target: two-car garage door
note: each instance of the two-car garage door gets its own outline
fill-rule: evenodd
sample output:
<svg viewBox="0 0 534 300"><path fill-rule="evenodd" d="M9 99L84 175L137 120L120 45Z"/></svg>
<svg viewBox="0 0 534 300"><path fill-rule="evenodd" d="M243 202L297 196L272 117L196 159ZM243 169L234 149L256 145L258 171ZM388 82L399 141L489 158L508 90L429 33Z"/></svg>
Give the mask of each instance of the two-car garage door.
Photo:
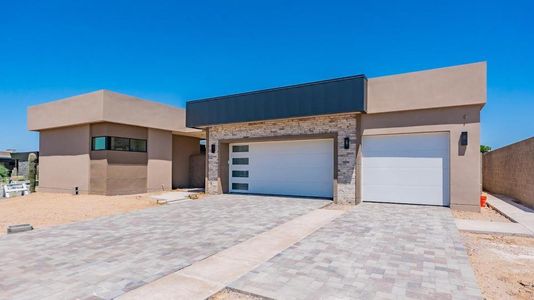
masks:
<svg viewBox="0 0 534 300"><path fill-rule="evenodd" d="M424 133L418 134L380 135L363 137L362 163L362 200L367 201L406 203L449 206L449 133Z"/></svg>

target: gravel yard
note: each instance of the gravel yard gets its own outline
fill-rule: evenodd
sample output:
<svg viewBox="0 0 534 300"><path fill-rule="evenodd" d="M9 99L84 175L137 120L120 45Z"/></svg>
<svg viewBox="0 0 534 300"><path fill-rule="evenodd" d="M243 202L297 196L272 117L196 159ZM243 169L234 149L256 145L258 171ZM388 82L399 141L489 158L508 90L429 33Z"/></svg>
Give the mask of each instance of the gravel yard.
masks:
<svg viewBox="0 0 534 300"><path fill-rule="evenodd" d="M6 234L7 226L17 224L29 223L35 228L39 228L85 220L137 210L157 205L156 200L149 197L149 194L116 196L80 195L75 196L70 194L50 193L43 193L37 192L24 197L4 198L0 199L0 235Z"/></svg>

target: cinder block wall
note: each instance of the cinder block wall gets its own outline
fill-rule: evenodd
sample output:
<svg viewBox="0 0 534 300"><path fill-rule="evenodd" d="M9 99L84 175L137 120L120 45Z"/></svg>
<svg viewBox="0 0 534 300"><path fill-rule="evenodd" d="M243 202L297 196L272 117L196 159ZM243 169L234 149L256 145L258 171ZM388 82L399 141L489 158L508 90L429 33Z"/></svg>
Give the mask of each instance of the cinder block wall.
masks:
<svg viewBox="0 0 534 300"><path fill-rule="evenodd" d="M534 207L534 137L522 141L487 153L483 155L483 188L488 192L510 196L519 200L530 207Z"/></svg>

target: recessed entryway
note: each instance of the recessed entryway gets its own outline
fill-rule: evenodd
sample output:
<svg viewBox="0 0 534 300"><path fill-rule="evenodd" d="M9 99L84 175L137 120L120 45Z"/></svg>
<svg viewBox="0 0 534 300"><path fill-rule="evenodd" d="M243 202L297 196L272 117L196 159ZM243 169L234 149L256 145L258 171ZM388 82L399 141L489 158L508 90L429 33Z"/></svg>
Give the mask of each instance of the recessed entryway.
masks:
<svg viewBox="0 0 534 300"><path fill-rule="evenodd" d="M385 135L363 136L362 169L362 201L385 202L404 203L449 206L449 134L445 132L433 133Z"/></svg>
<svg viewBox="0 0 534 300"><path fill-rule="evenodd" d="M333 194L334 162L334 146L333 139L315 139L313 140L295 140L229 144L229 191L235 193L245 193L332 198Z"/></svg>

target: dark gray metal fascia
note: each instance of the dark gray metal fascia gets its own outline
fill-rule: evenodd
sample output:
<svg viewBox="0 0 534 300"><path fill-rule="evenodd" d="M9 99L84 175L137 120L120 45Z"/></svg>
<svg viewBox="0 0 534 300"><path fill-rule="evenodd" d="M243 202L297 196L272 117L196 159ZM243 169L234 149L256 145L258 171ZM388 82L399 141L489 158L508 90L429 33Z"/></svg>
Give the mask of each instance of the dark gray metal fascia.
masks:
<svg viewBox="0 0 534 300"><path fill-rule="evenodd" d="M367 99L367 79L364 74L296 85L231 95L186 102L186 127L202 127L212 125L280 119L352 112L365 112Z"/></svg>

